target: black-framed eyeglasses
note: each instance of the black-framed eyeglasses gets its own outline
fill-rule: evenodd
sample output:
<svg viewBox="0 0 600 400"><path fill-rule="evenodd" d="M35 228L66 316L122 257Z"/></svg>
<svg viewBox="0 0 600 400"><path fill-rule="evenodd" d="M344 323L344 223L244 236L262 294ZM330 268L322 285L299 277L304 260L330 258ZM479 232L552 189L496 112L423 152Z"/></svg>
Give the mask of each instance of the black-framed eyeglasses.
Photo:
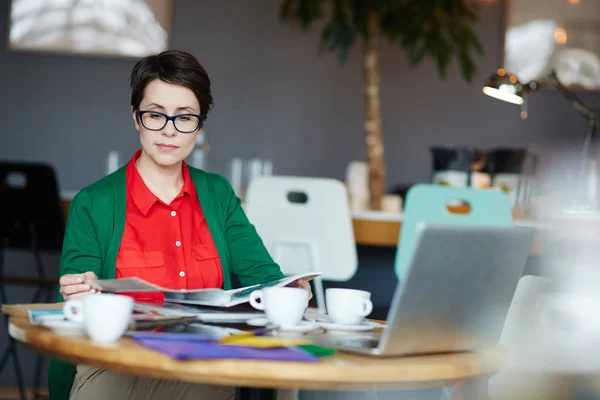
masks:
<svg viewBox="0 0 600 400"><path fill-rule="evenodd" d="M146 129L154 131L159 131L163 129L169 121L173 121L174 126L176 130L182 133L191 133L196 131L200 127L202 120L201 115L195 114L181 114L170 116L161 112L150 110L138 110L136 111L138 118Z"/></svg>

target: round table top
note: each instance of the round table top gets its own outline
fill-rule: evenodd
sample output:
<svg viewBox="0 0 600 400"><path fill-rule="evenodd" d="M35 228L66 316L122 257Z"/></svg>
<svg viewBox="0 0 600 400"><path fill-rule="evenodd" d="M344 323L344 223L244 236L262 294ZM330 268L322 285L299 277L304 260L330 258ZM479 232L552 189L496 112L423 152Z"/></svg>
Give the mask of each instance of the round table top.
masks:
<svg viewBox="0 0 600 400"><path fill-rule="evenodd" d="M468 352L422 356L383 358L355 355L339 352L316 363L262 361L244 360L214 360L178 361L160 353L145 348L126 337L113 344L107 345L96 344L86 337L63 336L43 327L30 324L28 318L12 316L9 322L9 333L14 339L43 354L66 361L85 364L136 375L198 383L206 383L230 386L338 390L384 389L397 390L447 386L481 376L490 375L500 371L505 357L505 349L499 346L477 353Z"/></svg>

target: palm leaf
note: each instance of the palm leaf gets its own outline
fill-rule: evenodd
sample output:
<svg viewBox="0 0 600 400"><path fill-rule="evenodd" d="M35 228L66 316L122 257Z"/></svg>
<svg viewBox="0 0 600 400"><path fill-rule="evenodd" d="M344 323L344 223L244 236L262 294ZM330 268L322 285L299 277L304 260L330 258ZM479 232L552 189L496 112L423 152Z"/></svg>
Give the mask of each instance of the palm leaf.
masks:
<svg viewBox="0 0 600 400"><path fill-rule="evenodd" d="M479 20L479 6L472 0L283 0L280 9L281 19L297 21L304 30L325 17L326 23L321 35L321 48L336 52L340 61L345 62L352 46L358 37L365 39L369 37L366 17L369 11L375 11L379 17L381 32L389 40L398 44L407 51L408 61L411 66L418 66L426 57L435 60L441 78L445 78L450 64L456 59L465 80L470 81L473 77L476 70L473 54L483 55L484 50L472 27Z"/></svg>

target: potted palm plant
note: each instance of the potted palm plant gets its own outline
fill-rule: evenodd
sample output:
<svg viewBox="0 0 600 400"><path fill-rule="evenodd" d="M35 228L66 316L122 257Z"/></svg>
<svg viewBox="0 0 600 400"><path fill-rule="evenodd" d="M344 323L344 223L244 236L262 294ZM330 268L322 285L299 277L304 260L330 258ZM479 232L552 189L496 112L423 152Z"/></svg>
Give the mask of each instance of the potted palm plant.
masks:
<svg viewBox="0 0 600 400"><path fill-rule="evenodd" d="M379 48L381 37L400 45L406 50L411 66L417 66L426 56L435 59L441 78L446 77L448 67L453 60L457 60L463 77L468 81L472 80L476 68L473 58L473 53L483 54L483 49L473 30L473 26L479 18L478 5L474 0L283 0L280 10L281 19L299 22L305 31L315 22L323 18L327 20L321 36L322 47L337 52L340 62L344 63L351 47L355 41L361 40L364 63L364 103L366 152L369 172L369 192L371 209L380 210L386 184L386 174L380 112L380 79L379 66L380 52Z"/></svg>

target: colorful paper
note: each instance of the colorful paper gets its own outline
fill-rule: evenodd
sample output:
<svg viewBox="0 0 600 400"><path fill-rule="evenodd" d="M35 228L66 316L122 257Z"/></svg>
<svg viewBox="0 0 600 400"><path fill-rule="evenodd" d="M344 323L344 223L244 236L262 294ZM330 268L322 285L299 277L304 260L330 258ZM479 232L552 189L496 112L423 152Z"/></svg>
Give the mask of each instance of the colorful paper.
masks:
<svg viewBox="0 0 600 400"><path fill-rule="evenodd" d="M140 335L136 333L132 335L133 339L141 345L145 347L162 353L170 357L178 360L213 359L243 359L304 362L318 362L320 358L299 348L289 347L260 348L231 345L224 345L213 339L208 339L205 337L190 337L190 335L180 334L146 334Z"/></svg>
<svg viewBox="0 0 600 400"><path fill-rule="evenodd" d="M250 347L261 348L268 348L292 346L298 346L312 344L312 341L306 339L277 337L246 335L233 335L228 337L221 339L220 343L224 345L233 345Z"/></svg>
<svg viewBox="0 0 600 400"><path fill-rule="evenodd" d="M316 356L321 357L325 357L335 355L337 352L337 350L331 348L309 344L307 345L300 345L299 347L305 351Z"/></svg>
<svg viewBox="0 0 600 400"><path fill-rule="evenodd" d="M63 320L65 317L62 309L49 310L45 310L29 309L28 312L29 319L31 324L38 324L43 321L52 320Z"/></svg>

